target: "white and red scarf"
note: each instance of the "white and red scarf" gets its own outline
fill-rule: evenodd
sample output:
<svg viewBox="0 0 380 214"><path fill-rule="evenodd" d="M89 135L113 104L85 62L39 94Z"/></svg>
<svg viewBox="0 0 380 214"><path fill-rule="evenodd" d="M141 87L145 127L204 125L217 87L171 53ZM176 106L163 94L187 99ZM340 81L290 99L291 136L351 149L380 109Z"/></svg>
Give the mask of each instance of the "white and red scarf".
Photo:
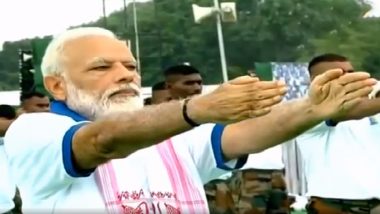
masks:
<svg viewBox="0 0 380 214"><path fill-rule="evenodd" d="M163 170L162 173L167 173L170 182L162 182L162 185L171 185L171 187L166 187L166 189L171 189L174 194L171 204L164 201L152 203L155 199L144 196L145 200L140 200L132 206L130 202L121 196L120 198L120 193L124 191L123 185L128 181L128 176L117 170L120 165L117 166L111 161L98 167L96 171L96 181L103 197L107 211L111 214L121 213L136 214L164 214L162 213L179 214L181 213L186 214L209 213L207 204L203 199L202 194L191 178L192 176L186 169L178 157L173 146L173 143L170 139L162 143L155 146L166 170ZM137 197L141 196L138 192L134 195ZM153 178L157 180L161 178Z"/></svg>

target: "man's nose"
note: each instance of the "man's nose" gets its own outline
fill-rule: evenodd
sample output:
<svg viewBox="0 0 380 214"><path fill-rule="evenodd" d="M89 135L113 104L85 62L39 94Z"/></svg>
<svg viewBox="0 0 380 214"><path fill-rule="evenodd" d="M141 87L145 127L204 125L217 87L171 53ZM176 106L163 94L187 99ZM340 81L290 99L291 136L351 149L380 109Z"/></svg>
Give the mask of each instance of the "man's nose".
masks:
<svg viewBox="0 0 380 214"><path fill-rule="evenodd" d="M200 94L202 91L202 84L196 83L192 86L194 86L194 89L195 93Z"/></svg>
<svg viewBox="0 0 380 214"><path fill-rule="evenodd" d="M127 83L135 81L139 79L139 76L136 70L136 69L129 68L120 63L118 63L116 67L115 81L118 83L123 83L127 82Z"/></svg>

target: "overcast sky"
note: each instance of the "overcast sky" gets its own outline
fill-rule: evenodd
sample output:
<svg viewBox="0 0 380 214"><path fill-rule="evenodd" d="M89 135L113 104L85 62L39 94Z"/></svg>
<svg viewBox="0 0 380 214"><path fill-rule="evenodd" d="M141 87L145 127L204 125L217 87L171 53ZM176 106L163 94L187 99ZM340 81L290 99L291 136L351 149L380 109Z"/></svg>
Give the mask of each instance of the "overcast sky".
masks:
<svg viewBox="0 0 380 214"><path fill-rule="evenodd" d="M0 0L0 24L1 28L0 32L0 45L5 41L16 41L25 38L56 34L63 31L69 27L98 19L102 14L102 0ZM106 6L107 14L123 7L123 0L106 0ZM380 0L372 0L375 8L374 12L380 14ZM131 2L133 0L126 0L127 2Z"/></svg>
<svg viewBox="0 0 380 214"><path fill-rule="evenodd" d="M25 38L55 34L59 33L72 26L95 20L102 16L102 0L0 0L0 24L1 28L0 39L0 43L7 41L14 41ZM119 9L123 8L123 0L106 0L106 8L107 14ZM127 3L133 0L126 0Z"/></svg>

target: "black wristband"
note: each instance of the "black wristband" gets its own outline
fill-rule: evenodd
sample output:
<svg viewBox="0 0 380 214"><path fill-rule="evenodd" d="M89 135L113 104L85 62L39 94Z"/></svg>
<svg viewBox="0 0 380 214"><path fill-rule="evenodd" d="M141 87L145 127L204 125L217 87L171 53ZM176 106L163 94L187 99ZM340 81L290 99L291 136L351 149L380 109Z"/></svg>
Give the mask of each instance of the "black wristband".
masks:
<svg viewBox="0 0 380 214"><path fill-rule="evenodd" d="M190 125L190 126L195 127L199 126L201 124L199 124L194 121L188 116L187 109L187 105L190 100L190 98L188 98L184 100L182 108L182 112L184 120Z"/></svg>

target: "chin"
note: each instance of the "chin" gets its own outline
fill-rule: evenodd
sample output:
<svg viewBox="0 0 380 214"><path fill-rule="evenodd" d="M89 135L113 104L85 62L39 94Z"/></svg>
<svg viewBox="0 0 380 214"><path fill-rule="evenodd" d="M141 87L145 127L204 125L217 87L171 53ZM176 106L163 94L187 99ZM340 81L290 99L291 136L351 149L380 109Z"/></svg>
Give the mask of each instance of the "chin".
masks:
<svg viewBox="0 0 380 214"><path fill-rule="evenodd" d="M116 102L110 103L108 109L107 108L107 113L122 112L129 112L138 110L142 109L144 105L143 101L144 100L139 97L130 97L132 98L128 98L126 101L120 102Z"/></svg>

